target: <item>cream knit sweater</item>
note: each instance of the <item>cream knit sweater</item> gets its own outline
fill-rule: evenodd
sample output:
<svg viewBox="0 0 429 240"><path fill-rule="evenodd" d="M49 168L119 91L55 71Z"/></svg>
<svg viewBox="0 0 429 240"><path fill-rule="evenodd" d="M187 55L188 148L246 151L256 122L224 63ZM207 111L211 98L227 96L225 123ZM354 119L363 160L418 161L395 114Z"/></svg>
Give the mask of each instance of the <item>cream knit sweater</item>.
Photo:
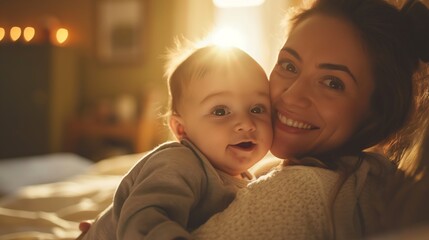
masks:
<svg viewBox="0 0 429 240"><path fill-rule="evenodd" d="M287 166L272 172L253 183L247 188L239 191L237 197L226 210L214 216L192 234L197 239L220 239L224 240L233 239L259 240L264 239L354 239L377 231L379 227L379 211L383 205L379 199L381 184L380 180L392 166L388 161L377 155L368 154L356 172L343 181L341 175L337 172L317 167L301 166ZM357 162L357 157L341 159L351 163Z"/></svg>

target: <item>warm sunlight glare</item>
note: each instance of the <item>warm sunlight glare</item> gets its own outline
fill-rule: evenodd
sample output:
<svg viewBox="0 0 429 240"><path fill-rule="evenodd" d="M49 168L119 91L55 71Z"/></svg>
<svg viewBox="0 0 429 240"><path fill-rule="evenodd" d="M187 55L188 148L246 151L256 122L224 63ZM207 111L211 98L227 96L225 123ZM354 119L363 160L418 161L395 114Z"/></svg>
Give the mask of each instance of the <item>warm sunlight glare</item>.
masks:
<svg viewBox="0 0 429 240"><path fill-rule="evenodd" d="M222 28L215 29L211 35L209 37L207 41L214 44L221 46L228 47L234 46L236 47L243 48L243 45L245 45L245 42L239 31L235 30L236 29L226 27L222 27Z"/></svg>
<svg viewBox="0 0 429 240"><path fill-rule="evenodd" d="M1 27L0 28L0 41L2 41L4 39L5 35L5 29Z"/></svg>
<svg viewBox="0 0 429 240"><path fill-rule="evenodd" d="M32 27L26 27L23 32L24 40L27 42L31 41L34 38L35 34L35 29Z"/></svg>
<svg viewBox="0 0 429 240"><path fill-rule="evenodd" d="M264 3L265 0L213 0L214 4L218 7L224 8L237 7L241 7L258 6Z"/></svg>
<svg viewBox="0 0 429 240"><path fill-rule="evenodd" d="M68 30L64 28L59 28L56 33L56 39L59 44L61 44L65 42L67 40L68 36Z"/></svg>
<svg viewBox="0 0 429 240"><path fill-rule="evenodd" d="M10 36L12 41L16 41L20 38L22 31L20 27L15 26L11 28L10 32Z"/></svg>

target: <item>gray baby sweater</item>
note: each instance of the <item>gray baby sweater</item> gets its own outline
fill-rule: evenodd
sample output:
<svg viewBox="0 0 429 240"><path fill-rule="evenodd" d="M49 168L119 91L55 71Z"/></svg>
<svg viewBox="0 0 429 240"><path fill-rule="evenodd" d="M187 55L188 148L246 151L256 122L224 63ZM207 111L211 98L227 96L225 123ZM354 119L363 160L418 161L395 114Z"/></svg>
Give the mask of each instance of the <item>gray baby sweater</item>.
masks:
<svg viewBox="0 0 429 240"><path fill-rule="evenodd" d="M190 238L190 232L208 220L210 216L225 209L233 200L238 189L246 187L248 181L236 178L216 170L199 150L188 141L184 140L180 143L174 142L164 143L146 155L128 172L121 182L115 194L112 205L103 212L97 219L83 239L172 239L180 237L186 239Z"/></svg>

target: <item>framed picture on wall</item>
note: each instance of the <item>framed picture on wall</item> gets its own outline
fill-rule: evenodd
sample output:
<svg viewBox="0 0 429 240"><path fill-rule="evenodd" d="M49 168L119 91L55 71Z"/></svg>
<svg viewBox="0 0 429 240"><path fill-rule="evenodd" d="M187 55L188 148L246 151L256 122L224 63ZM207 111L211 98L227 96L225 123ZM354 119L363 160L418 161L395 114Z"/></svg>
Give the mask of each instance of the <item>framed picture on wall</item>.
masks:
<svg viewBox="0 0 429 240"><path fill-rule="evenodd" d="M102 62L109 63L122 62L127 63L137 61L141 58L142 46L142 30L143 22L141 0L98 0L96 7L96 30L95 47L97 56Z"/></svg>

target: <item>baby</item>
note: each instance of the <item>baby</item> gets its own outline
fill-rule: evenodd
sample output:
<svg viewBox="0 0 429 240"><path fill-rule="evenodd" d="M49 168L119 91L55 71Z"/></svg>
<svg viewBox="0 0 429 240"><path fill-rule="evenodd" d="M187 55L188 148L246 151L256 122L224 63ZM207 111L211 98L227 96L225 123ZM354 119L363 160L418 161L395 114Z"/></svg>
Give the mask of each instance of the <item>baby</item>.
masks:
<svg viewBox="0 0 429 240"><path fill-rule="evenodd" d="M264 157L270 148L272 141L271 115L268 80L265 73L258 63L247 54L238 48L223 48L213 45L195 49L183 59L172 58L167 73L170 97L169 127L178 141L161 144L142 158L128 173L121 182L115 194L112 205L99 216L87 233L83 235L83 239L190 239L190 232L208 220L212 215L225 209L233 200L238 189L245 187L254 178L247 170Z"/></svg>

